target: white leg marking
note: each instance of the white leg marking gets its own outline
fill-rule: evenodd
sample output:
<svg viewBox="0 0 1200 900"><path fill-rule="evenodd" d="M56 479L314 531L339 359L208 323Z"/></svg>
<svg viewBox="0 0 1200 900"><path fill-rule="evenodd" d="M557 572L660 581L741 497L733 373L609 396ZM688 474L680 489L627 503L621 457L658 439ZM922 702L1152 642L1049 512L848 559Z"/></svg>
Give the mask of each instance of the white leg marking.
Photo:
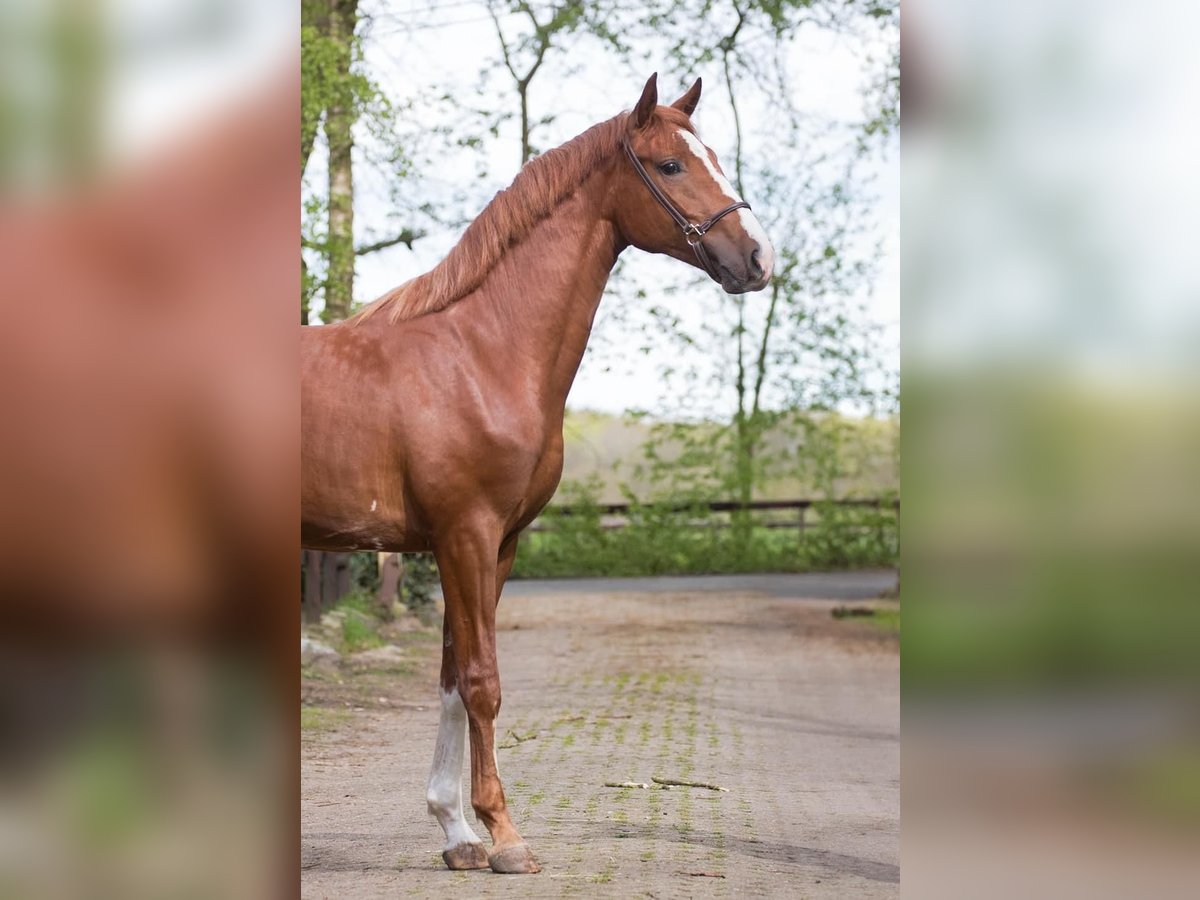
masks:
<svg viewBox="0 0 1200 900"><path fill-rule="evenodd" d="M693 156L703 165L713 179L724 196L732 202L740 202L742 199L722 173L714 165L707 149L695 134L680 128L677 132ZM739 221L749 238L759 245L759 263L768 275L773 272L775 253L772 245L757 217L750 210L741 209L736 212Z"/></svg>
<svg viewBox="0 0 1200 900"><path fill-rule="evenodd" d="M466 820L462 804L462 772L467 723L465 707L456 687L448 693L442 692L441 716L433 763L427 789L428 811L436 817L447 837L446 850L465 843L482 843Z"/></svg>

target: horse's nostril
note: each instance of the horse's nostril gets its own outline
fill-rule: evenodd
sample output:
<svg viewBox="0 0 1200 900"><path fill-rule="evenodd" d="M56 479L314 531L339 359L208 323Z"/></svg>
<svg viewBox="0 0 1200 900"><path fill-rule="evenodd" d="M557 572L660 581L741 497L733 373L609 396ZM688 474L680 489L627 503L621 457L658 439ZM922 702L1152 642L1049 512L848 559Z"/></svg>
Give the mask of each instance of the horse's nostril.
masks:
<svg viewBox="0 0 1200 900"><path fill-rule="evenodd" d="M761 277L764 272L760 258L760 249L756 248L750 255L750 275L755 278Z"/></svg>

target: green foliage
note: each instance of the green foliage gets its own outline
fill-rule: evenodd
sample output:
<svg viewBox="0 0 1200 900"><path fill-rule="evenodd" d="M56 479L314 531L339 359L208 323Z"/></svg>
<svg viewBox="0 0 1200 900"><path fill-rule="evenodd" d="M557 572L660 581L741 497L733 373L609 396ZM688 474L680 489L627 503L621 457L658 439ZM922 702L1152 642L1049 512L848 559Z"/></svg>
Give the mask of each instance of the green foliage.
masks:
<svg viewBox="0 0 1200 900"><path fill-rule="evenodd" d="M433 603L433 595L439 584L439 575L435 559L431 553L419 553L415 554L405 554L403 558L404 570L404 577L402 581L401 598L406 607L411 610L431 607Z"/></svg>
<svg viewBox="0 0 1200 900"><path fill-rule="evenodd" d="M595 497L595 484L564 484L558 503L548 508L540 521L547 530L529 533L522 539L512 577L648 576L653 575L764 572L792 572L895 564L898 554L897 517L889 510L826 504L808 511L805 530L767 527L768 518L752 518L744 530L737 529L728 513L713 513L697 501L678 509L669 503L633 503L625 528L609 528Z"/></svg>
<svg viewBox="0 0 1200 900"><path fill-rule="evenodd" d="M357 587L340 599L337 605L338 609L345 611L356 613L361 616L370 617L376 615L376 610L373 595L362 589Z"/></svg>
<svg viewBox="0 0 1200 900"><path fill-rule="evenodd" d="M345 612L345 616L342 621L342 632L341 636L344 651L351 652L382 646L385 642L377 632L378 622L374 617L364 613L350 604L343 602L340 606Z"/></svg>
<svg viewBox="0 0 1200 900"><path fill-rule="evenodd" d="M403 177L411 166L401 138L397 109L364 67L362 37L358 30L361 18L356 1L304 0L302 7L301 42L301 178L323 127L332 169L338 159L345 176L345 191L304 197L302 224L301 320L306 325L314 299L320 295L326 303L322 318L328 321L350 314L356 256L366 250L355 247L352 219L354 185L349 162L352 155L386 171L391 179ZM368 132L372 140L364 146L358 144L358 129ZM323 216L328 215L329 228L322 228Z"/></svg>
<svg viewBox="0 0 1200 900"><path fill-rule="evenodd" d="M439 575L435 559L431 553L407 553L402 555L403 575L399 600L410 610L430 606L433 602L433 595L439 584ZM356 609L365 614L374 615L378 614L377 597L382 585L377 553L373 551L352 553L350 560L351 579L354 589L341 601L340 606Z"/></svg>
<svg viewBox="0 0 1200 900"><path fill-rule="evenodd" d="M515 577L625 576L773 571L784 572L893 565L899 557L895 470L898 436L894 422L811 413L760 413L750 425L761 430L748 454L734 425L709 422L645 422L648 432L632 431L629 438L643 437L639 460L625 471L641 487L635 492L626 481L619 488L630 509L624 528L609 528L599 498L613 489L597 474L563 484L554 503L540 518L545 531L530 533L523 538L514 572ZM805 512L805 528L768 526L797 520L796 511L714 513L706 506L711 499L739 499L739 484L748 477L755 495L818 497L817 503ZM882 500L879 507L841 505L831 498L847 496L847 485L869 486L869 497ZM580 425L598 427L593 416ZM880 471L894 473L880 484Z"/></svg>
<svg viewBox="0 0 1200 900"><path fill-rule="evenodd" d="M883 505L879 508L841 506L828 500L815 504L812 511L819 526L805 536L811 558L821 560L826 568L849 568L893 564L898 560L899 552L897 522L894 511Z"/></svg>
<svg viewBox="0 0 1200 900"><path fill-rule="evenodd" d="M362 39L357 33L346 36L331 33L328 23L327 3L306 3L301 29L301 140L302 164L306 162L328 110L333 106L344 106L352 112L352 120L365 119L374 138L386 139L395 124L396 111L388 97L363 68ZM404 159L400 147L388 144L385 151L397 164Z"/></svg>
<svg viewBox="0 0 1200 900"><path fill-rule="evenodd" d="M320 733L334 731L348 722L351 716L350 711L345 709L310 706L303 705L301 709L300 720L300 729L302 733Z"/></svg>
<svg viewBox="0 0 1200 900"><path fill-rule="evenodd" d="M367 598L368 604L373 604L373 598L378 592L380 585L380 580L377 559L377 553L373 551L363 551L351 554L349 562L352 583L354 587L354 591L350 596L358 595Z"/></svg>
<svg viewBox="0 0 1200 900"><path fill-rule="evenodd" d="M357 587L339 601L337 609L341 616L340 649L342 653L351 653L384 645L385 641L379 633L381 623L373 594Z"/></svg>

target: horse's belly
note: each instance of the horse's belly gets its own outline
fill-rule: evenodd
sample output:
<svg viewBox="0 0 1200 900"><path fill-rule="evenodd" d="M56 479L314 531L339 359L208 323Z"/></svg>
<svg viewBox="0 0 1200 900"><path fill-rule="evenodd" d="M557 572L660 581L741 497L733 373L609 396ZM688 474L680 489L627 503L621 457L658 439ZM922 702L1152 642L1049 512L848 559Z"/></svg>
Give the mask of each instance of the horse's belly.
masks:
<svg viewBox="0 0 1200 900"><path fill-rule="evenodd" d="M309 549L340 552L363 551L406 552L420 552L429 549L428 541L422 536L407 530L401 523L383 520L370 521L356 520L352 521L331 519L315 520L302 518L301 529L301 546Z"/></svg>
<svg viewBox="0 0 1200 900"><path fill-rule="evenodd" d="M309 460L312 464L303 466L301 501L301 541L303 546L313 549L344 551L357 550L416 551L425 549L425 542L412 520L397 482L394 478L372 477L369 470L343 467L326 467Z"/></svg>

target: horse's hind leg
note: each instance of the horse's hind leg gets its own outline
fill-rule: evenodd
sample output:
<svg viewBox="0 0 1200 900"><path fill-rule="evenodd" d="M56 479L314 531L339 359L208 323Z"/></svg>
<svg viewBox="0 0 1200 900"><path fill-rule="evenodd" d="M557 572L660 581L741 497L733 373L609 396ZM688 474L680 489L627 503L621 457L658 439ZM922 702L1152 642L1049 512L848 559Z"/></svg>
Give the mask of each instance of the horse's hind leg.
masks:
<svg viewBox="0 0 1200 900"><path fill-rule="evenodd" d="M498 534L494 538L486 527L462 527L434 542L446 604L446 621L453 653L456 684L466 708L471 746L472 806L494 841L488 860L493 871L505 873L534 873L540 870L532 854L511 821L496 764L495 745L495 720L500 709L501 695L495 643L495 615L498 587L498 561L503 562Z"/></svg>
<svg viewBox="0 0 1200 900"><path fill-rule="evenodd" d="M435 816L446 835L447 843L442 855L447 867L455 870L489 868L487 854L479 838L465 819L462 803L462 767L467 728L467 713L456 684L454 654L448 626L444 624L442 671L440 682L441 714L433 763L427 787L427 801L429 812Z"/></svg>

